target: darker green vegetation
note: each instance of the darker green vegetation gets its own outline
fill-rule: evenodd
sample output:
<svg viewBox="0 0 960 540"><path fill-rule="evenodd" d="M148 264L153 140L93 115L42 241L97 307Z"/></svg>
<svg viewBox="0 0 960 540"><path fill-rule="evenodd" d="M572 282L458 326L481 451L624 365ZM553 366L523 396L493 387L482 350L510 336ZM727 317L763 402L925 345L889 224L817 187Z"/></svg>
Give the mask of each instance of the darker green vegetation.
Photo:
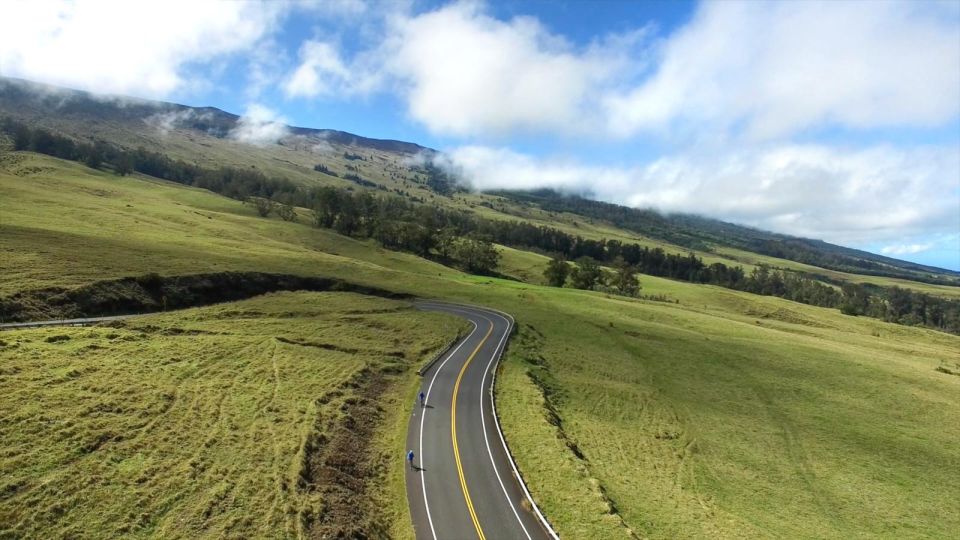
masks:
<svg viewBox="0 0 960 540"><path fill-rule="evenodd" d="M347 173L342 176L343 179L363 187L373 188L383 190L387 190L386 186L364 179L356 173Z"/></svg>
<svg viewBox="0 0 960 540"><path fill-rule="evenodd" d="M957 301L946 301L942 299L895 286L887 289L854 284L844 284L843 289L843 296L839 307L843 313L856 316L861 315L912 326L927 326L960 334L960 312ZM874 294L870 290L879 290Z"/></svg>
<svg viewBox="0 0 960 540"><path fill-rule="evenodd" d="M338 177L339 175L335 172L330 169L326 165L322 164L318 164L313 167L313 170L331 176Z"/></svg>
<svg viewBox="0 0 960 540"><path fill-rule="evenodd" d="M456 178L443 168L435 164L432 158L428 157L422 165L412 167L413 171L423 175L425 184L434 192L443 196L449 197L458 192L464 191L462 185L458 182Z"/></svg>
<svg viewBox="0 0 960 540"><path fill-rule="evenodd" d="M580 289L591 290L606 281L603 271L595 259L588 256L583 256L577 259L575 267L571 273L571 283L574 288Z"/></svg>
<svg viewBox="0 0 960 540"><path fill-rule="evenodd" d="M611 223L621 228L692 249L709 250L711 245L727 246L775 257L835 270L863 274L907 279L934 284L960 285L960 274L834 245L821 241L787 236L691 215L664 215L652 209L638 209L597 201L574 195L565 195L550 189L523 192L515 191L496 191L492 193L523 203L535 204L548 211L572 213Z"/></svg>
<svg viewBox="0 0 960 540"><path fill-rule="evenodd" d="M91 160L119 169L128 167L140 173L209 190L238 200L254 199L261 216L275 212L274 203L313 209L313 225L358 238L373 238L387 248L406 251L454 265L476 274L495 274L498 256L492 242L560 256L579 263L570 276L574 287L590 289L608 285L600 263L634 272L778 297L822 307L843 308L844 313L871 316L898 323L921 325L960 334L960 302L895 288L867 288L846 294L801 273L760 267L747 276L741 268L718 263L707 265L693 254L682 255L616 240L592 240L554 228L522 222L481 219L470 213L416 202L390 194L329 187L305 188L283 178L271 178L254 169L219 168L207 169L142 148L126 150L102 143L83 143L8 119L0 123L0 127L14 138L14 147L87 163ZM591 208L605 204L571 197ZM631 295L632 287L613 286L618 290ZM426 170L445 175L431 163ZM453 179L438 175L444 182Z"/></svg>
<svg viewBox="0 0 960 540"><path fill-rule="evenodd" d="M547 280L548 284L555 287L562 287L565 283L567 278L570 273L570 267L565 258L561 257L553 257L544 271L544 276Z"/></svg>
<svg viewBox="0 0 960 540"><path fill-rule="evenodd" d="M208 305L216 303L237 301L275 291L327 291L352 292L388 298L400 299L408 296L376 288L358 285L337 279L251 272L225 272L179 276L162 276L155 274L96 282L76 289L53 288L25 291L0 299L0 322L17 322L69 318L75 318L144 313Z"/></svg>

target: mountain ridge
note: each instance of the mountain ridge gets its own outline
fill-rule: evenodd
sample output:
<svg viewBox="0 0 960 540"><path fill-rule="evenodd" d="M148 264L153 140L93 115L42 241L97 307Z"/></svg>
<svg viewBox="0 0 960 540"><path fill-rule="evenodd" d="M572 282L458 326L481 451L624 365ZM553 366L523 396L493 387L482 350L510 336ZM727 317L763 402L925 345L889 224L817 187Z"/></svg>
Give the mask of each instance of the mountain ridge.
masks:
<svg viewBox="0 0 960 540"><path fill-rule="evenodd" d="M0 99L8 104L42 106L55 106L59 110L68 114L102 113L108 110L126 112L129 118L150 117L156 115L186 113L184 120L194 121L194 129L204 130L200 126L209 127L205 131L225 137L229 131L236 128L242 116L211 106L192 106L159 100L154 100L122 95L104 95L16 78L0 76ZM316 137L340 144L410 154L436 151L415 143L391 139L372 138L336 129L303 127L284 124L289 134Z"/></svg>

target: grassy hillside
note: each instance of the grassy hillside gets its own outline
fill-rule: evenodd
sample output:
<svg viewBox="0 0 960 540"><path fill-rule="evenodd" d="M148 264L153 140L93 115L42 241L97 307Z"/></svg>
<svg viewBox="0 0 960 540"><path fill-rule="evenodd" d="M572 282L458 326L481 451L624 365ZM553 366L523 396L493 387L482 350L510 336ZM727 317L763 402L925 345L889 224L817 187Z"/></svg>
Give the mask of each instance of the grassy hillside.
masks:
<svg viewBox="0 0 960 540"><path fill-rule="evenodd" d="M370 139L336 131L293 128L277 143L246 144L233 136L239 117L213 108L196 108L129 98L100 96L13 79L0 78L0 113L86 141L106 141L128 149L140 146L208 168L227 166L252 169L305 186L327 185L398 194L410 199L473 213L487 219L518 220L555 228L590 239L614 239L663 249L669 253L694 253L707 264L742 265L748 273L759 264L805 272L833 282L867 283L886 287L897 285L944 297L960 297L959 274L811 241L796 239L691 216L666 216L583 199L561 197L551 192L485 194L460 191L444 196L431 186L431 172L422 167L422 159L433 151L408 143ZM783 258L771 255L780 251L793 254ZM932 285L918 284L916 279L941 283ZM321 164L326 172L313 170ZM347 178L353 174L361 184Z"/></svg>
<svg viewBox="0 0 960 540"><path fill-rule="evenodd" d="M0 408L7 412L0 424L0 477L0 536L45 538L66 537L234 537L283 538L409 528L401 472L388 466L403 455L395 447L404 438L410 391L419 361L457 333L459 321L413 310L408 304L347 293L279 293L244 302L147 317L96 328L55 328L2 333L0 344Z"/></svg>
<svg viewBox="0 0 960 540"><path fill-rule="evenodd" d="M524 291L525 300L514 309L523 324L501 378L498 397L511 444L547 513L575 538L615 538L614 530L626 527L639 536L656 538L727 537L850 538L854 537L947 538L960 524L960 515L951 502L960 492L960 462L952 448L960 438L958 426L960 378L935 371L937 365L956 361L960 340L951 336L838 315L826 310L723 290L645 278L646 292L668 295L680 304L602 298L569 289L555 292ZM544 415L562 420L559 427L543 423Z"/></svg>
<svg viewBox="0 0 960 540"><path fill-rule="evenodd" d="M0 171L0 294L48 285L75 286L101 279L153 271L168 274L223 270L251 270L333 276L402 292L489 305L515 314L519 327L502 370L497 398L509 442L535 495L562 535L577 538L614 538L629 534L654 537L949 537L960 525L960 513L952 503L960 493L960 464L957 459L960 377L937 371L939 364L957 361L958 336L844 316L839 312L712 287L641 276L642 294L661 295L672 302L627 299L589 292L538 286L543 256L517 250L504 250L501 271L526 282L467 275L425 260L296 223L256 217L254 209L210 193L145 178L120 178L70 163L25 153L3 156ZM7 344L28 335L40 362L51 349L71 351L56 357L58 369L83 371L93 353L73 354L92 331L91 343L105 346L99 330L81 329L66 342L47 344L44 336L68 332L49 330L1 334ZM277 334L273 313L289 310L262 306L263 320L249 320L250 340L270 340ZM4 350L5 378L45 372L29 357ZM163 315L164 324L181 328L198 323L201 310ZM189 339L130 329L152 340ZM404 339L400 326L369 325ZM75 436L93 436L96 426L83 426ZM399 475L400 462L385 466L386 474ZM381 447L401 451L399 437ZM41 411L32 410L23 419L38 422ZM31 470L26 481L38 482L45 476ZM2 455L15 456L20 446L9 445ZM210 320L221 332L233 325ZM171 534L189 535L193 528L171 530ZM163 325L142 319L128 325ZM13 498L2 496L0 508L7 508ZM175 511L191 517L192 505ZM410 533L395 524L394 536ZM344 324L342 310L331 316Z"/></svg>

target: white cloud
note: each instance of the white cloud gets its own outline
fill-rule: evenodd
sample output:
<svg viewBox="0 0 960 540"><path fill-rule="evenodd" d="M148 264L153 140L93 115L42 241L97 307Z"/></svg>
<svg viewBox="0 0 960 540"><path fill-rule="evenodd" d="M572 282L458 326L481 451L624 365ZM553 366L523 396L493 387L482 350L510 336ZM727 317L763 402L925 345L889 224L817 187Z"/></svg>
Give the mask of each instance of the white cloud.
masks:
<svg viewBox="0 0 960 540"><path fill-rule="evenodd" d="M639 39L641 32L615 37L580 50L545 29L533 18L523 17L504 22L487 15L481 4L461 1L416 16L400 8L385 15L379 43L346 59L335 42L313 40L303 43L299 52L300 62L282 85L287 96L308 98L363 94L379 90L396 91L406 102L409 115L435 133L463 136L508 134L516 130L539 131L554 129L566 132L574 125L582 133L588 129L582 119L590 103L588 97L594 86L612 77L617 68L628 64L621 51Z"/></svg>
<svg viewBox="0 0 960 540"><path fill-rule="evenodd" d="M33 2L25 1L6 6L7 16L0 18L0 74L20 77L99 92L124 93L161 97L189 87L196 79L196 74L186 74L190 63L209 63L228 55L248 50L272 30L287 7L280 3L166 1L160 2L88 1Z"/></svg>
<svg viewBox="0 0 960 540"><path fill-rule="evenodd" d="M457 2L418 15L400 10L385 17L382 42L351 59L344 57L332 42L307 42L301 50L301 64L286 82L287 95L307 97L381 89L400 92L411 118L437 134L464 137L499 137L532 132L563 136L626 137L651 132L675 142L712 140L723 143L731 137L755 140L782 140L809 129L839 126L856 130L895 126L943 126L960 114L960 11L956 5L913 2L725 2L703 2L690 23L653 42L649 28L597 37L589 46L576 46L528 16L502 21L491 16L480 2Z"/></svg>
<svg viewBox="0 0 960 540"><path fill-rule="evenodd" d="M288 120L265 106L257 104L251 104L247 109L244 115L239 119L236 127L230 132L229 137L245 143L260 146L276 143L290 132L287 127Z"/></svg>
<svg viewBox="0 0 960 540"><path fill-rule="evenodd" d="M341 88L348 84L351 79L351 71L342 60L338 51L332 44L318 41L307 41L302 44L299 51L300 65L286 81L283 86L285 94L289 97L314 97L332 94L337 88Z"/></svg>
<svg viewBox="0 0 960 540"><path fill-rule="evenodd" d="M835 125L857 129L891 126L938 126L956 117L960 108L960 27L956 5L916 2L740 2L703 2L691 23L667 38L661 46L655 74L631 90L605 96L607 124L611 132L627 136L643 131L683 132L741 130L751 139L786 137L808 128Z"/></svg>
<svg viewBox="0 0 960 540"><path fill-rule="evenodd" d="M901 149L886 146L857 150L838 150L816 145L779 145L718 155L684 154L664 157L644 166L625 168L584 165L567 160L537 159L505 149L470 146L449 151L451 166L479 189L549 187L594 193L600 199L670 212L697 213L780 232L844 243L893 242L911 235L953 231L957 226L960 156L952 147Z"/></svg>
<svg viewBox="0 0 960 540"><path fill-rule="evenodd" d="M898 244L882 247L880 252L885 255L900 255L921 253L929 250L933 247L933 243L910 244Z"/></svg>
<svg viewBox="0 0 960 540"><path fill-rule="evenodd" d="M381 52L384 69L393 76L406 100L410 116L435 133L463 136L480 135L504 135L514 131L551 131L584 133L591 122L585 117L591 106L591 94L612 77L619 68L627 68L623 50L638 40L640 33L623 36L579 50L560 37L551 33L532 18L522 17L506 22L489 17L477 3L455 3L434 11L414 16L394 17Z"/></svg>
<svg viewBox="0 0 960 540"><path fill-rule="evenodd" d="M154 114L144 119L146 124L158 130L162 135L166 135L171 131L180 127L186 123L198 120L208 120L212 118L212 114L208 112L204 113L197 113L195 109L184 108L184 109Z"/></svg>
<svg viewBox="0 0 960 540"><path fill-rule="evenodd" d="M593 190L600 197L608 199L630 192L636 171L611 167L587 166L565 159L539 159L507 149L472 145L456 148L440 156L434 160L459 175L473 187L480 190L499 189L517 189L521 190L548 187L572 191Z"/></svg>

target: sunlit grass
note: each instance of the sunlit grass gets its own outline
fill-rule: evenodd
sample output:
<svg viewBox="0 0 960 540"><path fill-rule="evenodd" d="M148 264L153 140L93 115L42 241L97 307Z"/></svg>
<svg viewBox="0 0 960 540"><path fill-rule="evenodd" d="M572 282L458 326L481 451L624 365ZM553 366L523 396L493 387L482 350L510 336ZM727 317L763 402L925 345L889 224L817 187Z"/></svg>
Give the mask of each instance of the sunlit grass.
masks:
<svg viewBox="0 0 960 540"><path fill-rule="evenodd" d="M960 463L954 450L960 443L960 378L935 371L941 361L956 361L960 337L844 315L832 310L718 288L641 276L642 294L664 296L672 302L624 299L590 292L540 287L546 257L505 248L501 273L530 283L469 275L409 255L388 251L303 224L256 217L253 209L206 192L139 178L118 178L56 160L21 154L0 176L0 294L41 286L72 286L151 271L172 274L217 270L251 270L331 276L402 292L492 306L515 314L521 331L511 344L499 383L498 401L507 437L533 493L563 536L577 538L617 538L628 530L649 537L948 537L960 527L960 513L953 502L960 493ZM394 535L409 534L400 464L386 466ZM163 336L149 332L138 344L148 352L172 339L196 348L199 356L216 354L215 336ZM40 338L60 331L35 331L37 352L66 351L66 359L102 358L95 351L72 357L87 337L49 344ZM401 451L406 418L390 416L379 440L384 453ZM151 385L118 378L116 391L126 387L135 412L150 405ZM65 361L53 367L34 366L12 376L64 377L73 364ZM57 464L26 470L31 483L64 476ZM434 329L399 323L384 330L402 340ZM526 373L531 372L549 393L566 440L545 412L542 390ZM257 322L251 341L266 340L258 332L279 332L272 315ZM409 404L399 392L384 398L388 411ZM195 324L188 315L168 314L169 325ZM99 432L87 424L71 436L83 441ZM2 450L12 459L26 447L12 444ZM416 380L405 378L396 384L412 393ZM42 395L48 386L33 386L22 395ZM67 450L54 440L50 453L62 456ZM26 415L47 409L25 403ZM218 489L212 476L201 489ZM103 521L104 536L115 531ZM344 339L355 339L344 325Z"/></svg>
<svg viewBox="0 0 960 540"><path fill-rule="evenodd" d="M394 458L396 437L405 434L409 388L420 362L459 330L460 321L414 310L408 304L347 293L278 293L243 302L135 319L115 327L63 328L3 332L0 350L0 407L5 413L0 428L1 441L0 532L18 537L116 536L121 535L175 537L296 537L302 513L332 504L322 493L302 485L304 444L307 439L336 440L336 419L342 406L363 388L364 369L390 378L387 392L373 397L395 406L385 408L380 432L370 442L373 466L368 514L404 530L410 526L395 470L382 466Z"/></svg>

